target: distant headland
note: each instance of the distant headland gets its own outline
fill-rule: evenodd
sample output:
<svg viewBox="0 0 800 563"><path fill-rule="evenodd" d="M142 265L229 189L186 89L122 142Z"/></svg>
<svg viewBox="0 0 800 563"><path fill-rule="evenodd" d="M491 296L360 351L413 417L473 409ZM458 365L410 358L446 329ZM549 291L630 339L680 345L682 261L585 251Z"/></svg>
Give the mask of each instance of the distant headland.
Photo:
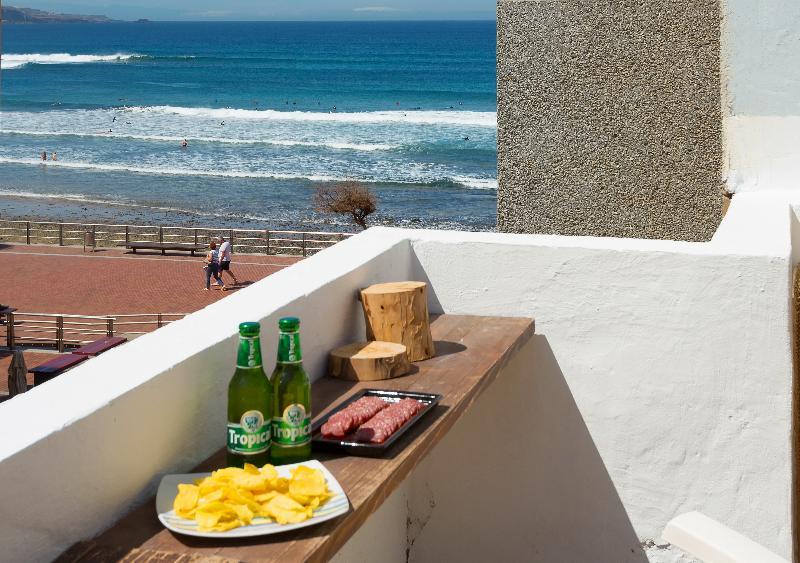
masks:
<svg viewBox="0 0 800 563"><path fill-rule="evenodd" d="M62 14L29 8L19 8L11 6L2 6L2 23L24 24L45 23L109 23L117 21L102 15L88 15Z"/></svg>

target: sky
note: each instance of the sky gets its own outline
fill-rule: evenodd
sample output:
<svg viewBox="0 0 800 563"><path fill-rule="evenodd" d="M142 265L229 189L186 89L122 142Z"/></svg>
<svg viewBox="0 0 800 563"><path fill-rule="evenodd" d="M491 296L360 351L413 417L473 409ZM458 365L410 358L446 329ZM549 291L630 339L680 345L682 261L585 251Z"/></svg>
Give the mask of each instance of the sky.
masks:
<svg viewBox="0 0 800 563"><path fill-rule="evenodd" d="M103 15L116 19L187 20L227 20L231 21L268 20L402 20L455 19L486 20L495 18L495 0L230 0L222 2L218 0L130 0L119 2L104 0L11 0L10 5L64 13L92 14Z"/></svg>

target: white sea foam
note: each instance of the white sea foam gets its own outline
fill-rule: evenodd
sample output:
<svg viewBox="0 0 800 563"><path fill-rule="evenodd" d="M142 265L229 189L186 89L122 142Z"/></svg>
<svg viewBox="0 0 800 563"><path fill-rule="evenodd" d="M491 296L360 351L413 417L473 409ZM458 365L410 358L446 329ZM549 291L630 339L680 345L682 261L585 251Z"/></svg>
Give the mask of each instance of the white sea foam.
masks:
<svg viewBox="0 0 800 563"><path fill-rule="evenodd" d="M496 112L458 111L398 111L346 112L317 112L295 111L259 110L228 108L196 108L168 106L125 107L127 111L142 113L146 112L226 120L236 119L245 120L260 120L312 122L375 123L403 123L429 125L448 125L486 127L496 128Z"/></svg>
<svg viewBox="0 0 800 563"><path fill-rule="evenodd" d="M46 137L63 136L70 136L94 138L116 138L177 143L184 139L188 141L227 144L256 145L260 144L282 146L300 146L329 148L343 150L365 151L366 152L397 149L400 145L395 145L376 143L359 143L328 141L314 141L271 139L242 139L219 137L189 136L140 135L136 134L100 133L86 133L66 131L42 131L3 129L0 134L11 134Z"/></svg>
<svg viewBox="0 0 800 563"><path fill-rule="evenodd" d="M65 201L84 204L90 204L138 209L144 209L159 212L173 212L197 216L256 221L270 223L275 222L275 217L269 217L244 213L228 213L217 210L210 212L206 212L195 209L188 209L180 207L146 204L123 200L103 199L80 194L69 193L59 194L47 194L16 190L0 189L0 197ZM304 216L303 223L345 225L349 226L348 222L337 219L328 218L317 220Z"/></svg>
<svg viewBox="0 0 800 563"><path fill-rule="evenodd" d="M55 161L42 161L35 159L27 159L7 157L0 157L0 163L47 166L74 169L85 169L115 172L125 172L156 175L179 176L202 176L232 178L253 178L295 180L308 180L316 182L333 182L354 179L368 183L423 184L431 185L445 183L458 184L471 189L496 189L497 181L492 179L486 179L467 176L448 176L444 177L428 176L388 178L383 176L379 179L365 177L361 178L343 175L333 175L306 173L292 173L262 170L219 170L138 166L85 162Z"/></svg>
<svg viewBox="0 0 800 563"><path fill-rule="evenodd" d="M237 178L292 179L305 179L313 181L324 182L340 181L345 179L344 177L310 174L292 174L268 171L250 171L244 170L232 171L156 167L149 167L112 164L103 164L87 162L49 161L44 162L33 159L24 159L0 157L0 163L34 165L39 164L43 166L76 169L87 169L105 171L115 171L157 175L184 176L203 176Z"/></svg>
<svg viewBox="0 0 800 563"><path fill-rule="evenodd" d="M453 176L451 180L466 187L476 189L497 190L498 186L498 181L495 179L487 179L464 176Z"/></svg>
<svg viewBox="0 0 800 563"><path fill-rule="evenodd" d="M35 53L31 54L4 54L0 59L0 67L6 70L14 68L18 68L27 64L71 64L84 63L103 62L124 61L132 58L141 57L141 55L120 53L107 55L74 55L66 53L42 54Z"/></svg>

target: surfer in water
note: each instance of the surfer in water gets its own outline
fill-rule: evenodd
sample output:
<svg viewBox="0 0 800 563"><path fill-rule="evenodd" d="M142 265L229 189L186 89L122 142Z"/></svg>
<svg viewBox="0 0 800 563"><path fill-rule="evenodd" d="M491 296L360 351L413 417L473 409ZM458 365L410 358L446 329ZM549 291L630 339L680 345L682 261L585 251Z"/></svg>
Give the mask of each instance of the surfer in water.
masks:
<svg viewBox="0 0 800 563"><path fill-rule="evenodd" d="M47 159L47 155L46 151L42 151L41 155L41 159L42 161L46 161Z"/></svg>
<svg viewBox="0 0 800 563"><path fill-rule="evenodd" d="M188 143L187 139L184 138L181 143L180 145L182 148L186 148L188 147Z"/></svg>

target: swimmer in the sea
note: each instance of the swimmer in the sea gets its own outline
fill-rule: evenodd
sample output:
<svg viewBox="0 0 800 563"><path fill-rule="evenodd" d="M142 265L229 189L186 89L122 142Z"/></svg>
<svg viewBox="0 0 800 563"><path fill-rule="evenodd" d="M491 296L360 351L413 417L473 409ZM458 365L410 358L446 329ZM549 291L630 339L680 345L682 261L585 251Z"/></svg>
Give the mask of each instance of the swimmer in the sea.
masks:
<svg viewBox="0 0 800 563"><path fill-rule="evenodd" d="M53 161L57 161L57 155L56 151L53 151L51 156L51 160Z"/></svg>
<svg viewBox="0 0 800 563"><path fill-rule="evenodd" d="M41 159L42 161L46 161L47 159L47 155L46 151L42 151L41 155Z"/></svg>
<svg viewBox="0 0 800 563"><path fill-rule="evenodd" d="M112 123L116 121L117 117L116 119L116 116L113 116L112 121Z"/></svg>
<svg viewBox="0 0 800 563"><path fill-rule="evenodd" d="M465 141L469 141L470 139L470 137L468 136L464 136L463 139Z"/></svg>
<svg viewBox="0 0 800 563"><path fill-rule="evenodd" d="M181 147L184 148L188 147L188 141L184 138L182 142L181 143Z"/></svg>

